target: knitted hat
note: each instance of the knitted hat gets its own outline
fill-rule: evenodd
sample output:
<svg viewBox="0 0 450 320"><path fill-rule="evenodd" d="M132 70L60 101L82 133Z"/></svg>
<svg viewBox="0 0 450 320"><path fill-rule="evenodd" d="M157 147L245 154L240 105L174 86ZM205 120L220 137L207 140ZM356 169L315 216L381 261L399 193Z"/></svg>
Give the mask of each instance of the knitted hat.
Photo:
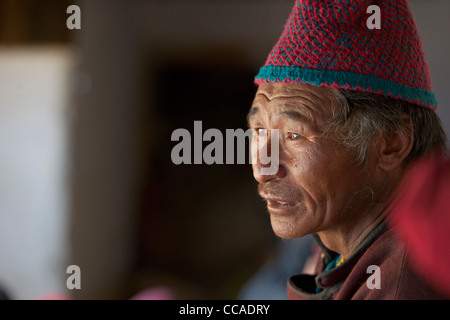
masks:
<svg viewBox="0 0 450 320"><path fill-rule="evenodd" d="M411 13L405 0L381 0L377 1L363 0L297 0L281 35L255 79L255 84L280 82L289 83L308 83L313 85L340 88L374 93L400 99L433 109L437 109L437 101L432 90L430 75L421 46L421 42ZM369 28L368 21L373 12L367 9L372 5L377 5L380 10L380 29Z"/></svg>

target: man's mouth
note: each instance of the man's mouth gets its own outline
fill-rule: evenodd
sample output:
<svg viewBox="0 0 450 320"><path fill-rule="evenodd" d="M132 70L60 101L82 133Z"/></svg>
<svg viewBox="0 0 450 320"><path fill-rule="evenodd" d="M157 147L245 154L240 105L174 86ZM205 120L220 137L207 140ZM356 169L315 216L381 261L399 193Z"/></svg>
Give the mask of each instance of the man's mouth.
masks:
<svg viewBox="0 0 450 320"><path fill-rule="evenodd" d="M267 202L267 206L269 210L269 211L277 213L283 213L294 208L300 204L296 201L293 201L289 199L279 198L281 197L276 197L268 195L261 195L266 202Z"/></svg>

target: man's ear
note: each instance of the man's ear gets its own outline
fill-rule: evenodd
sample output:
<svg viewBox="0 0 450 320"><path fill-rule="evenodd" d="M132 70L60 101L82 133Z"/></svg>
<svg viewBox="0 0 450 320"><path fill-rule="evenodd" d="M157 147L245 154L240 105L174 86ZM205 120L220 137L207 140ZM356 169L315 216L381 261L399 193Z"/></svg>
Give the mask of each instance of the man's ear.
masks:
<svg viewBox="0 0 450 320"><path fill-rule="evenodd" d="M404 161L409 154L413 146L414 140L414 127L409 117L405 114L403 114L402 120L404 124L403 128L394 130L389 134L385 131L380 137L378 145L378 166L385 171L390 171L403 165Z"/></svg>

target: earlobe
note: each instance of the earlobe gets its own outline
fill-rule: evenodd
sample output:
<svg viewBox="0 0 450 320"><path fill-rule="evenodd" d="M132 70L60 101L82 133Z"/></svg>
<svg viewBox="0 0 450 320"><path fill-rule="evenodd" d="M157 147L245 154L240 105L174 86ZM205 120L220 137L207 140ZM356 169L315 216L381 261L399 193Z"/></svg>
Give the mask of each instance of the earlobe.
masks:
<svg viewBox="0 0 450 320"><path fill-rule="evenodd" d="M409 117L404 114L403 119L404 125L402 128L396 129L389 133L385 131L382 133L379 145L379 154L378 164L380 168L386 171L390 171L395 169L404 165L405 161L409 154L413 146L414 140L414 128Z"/></svg>

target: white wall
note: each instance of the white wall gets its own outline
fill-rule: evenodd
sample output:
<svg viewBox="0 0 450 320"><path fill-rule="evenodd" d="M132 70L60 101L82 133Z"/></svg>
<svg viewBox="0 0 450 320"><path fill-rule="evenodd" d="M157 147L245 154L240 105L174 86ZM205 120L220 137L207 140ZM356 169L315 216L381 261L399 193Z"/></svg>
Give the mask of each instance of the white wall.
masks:
<svg viewBox="0 0 450 320"><path fill-rule="evenodd" d="M68 87L73 58L69 51L59 48L28 48L0 48L0 286L4 287L12 299L33 299L49 294L61 292L65 287L66 258L69 252L67 228L68 216L67 173L68 168L67 139L67 129Z"/></svg>

